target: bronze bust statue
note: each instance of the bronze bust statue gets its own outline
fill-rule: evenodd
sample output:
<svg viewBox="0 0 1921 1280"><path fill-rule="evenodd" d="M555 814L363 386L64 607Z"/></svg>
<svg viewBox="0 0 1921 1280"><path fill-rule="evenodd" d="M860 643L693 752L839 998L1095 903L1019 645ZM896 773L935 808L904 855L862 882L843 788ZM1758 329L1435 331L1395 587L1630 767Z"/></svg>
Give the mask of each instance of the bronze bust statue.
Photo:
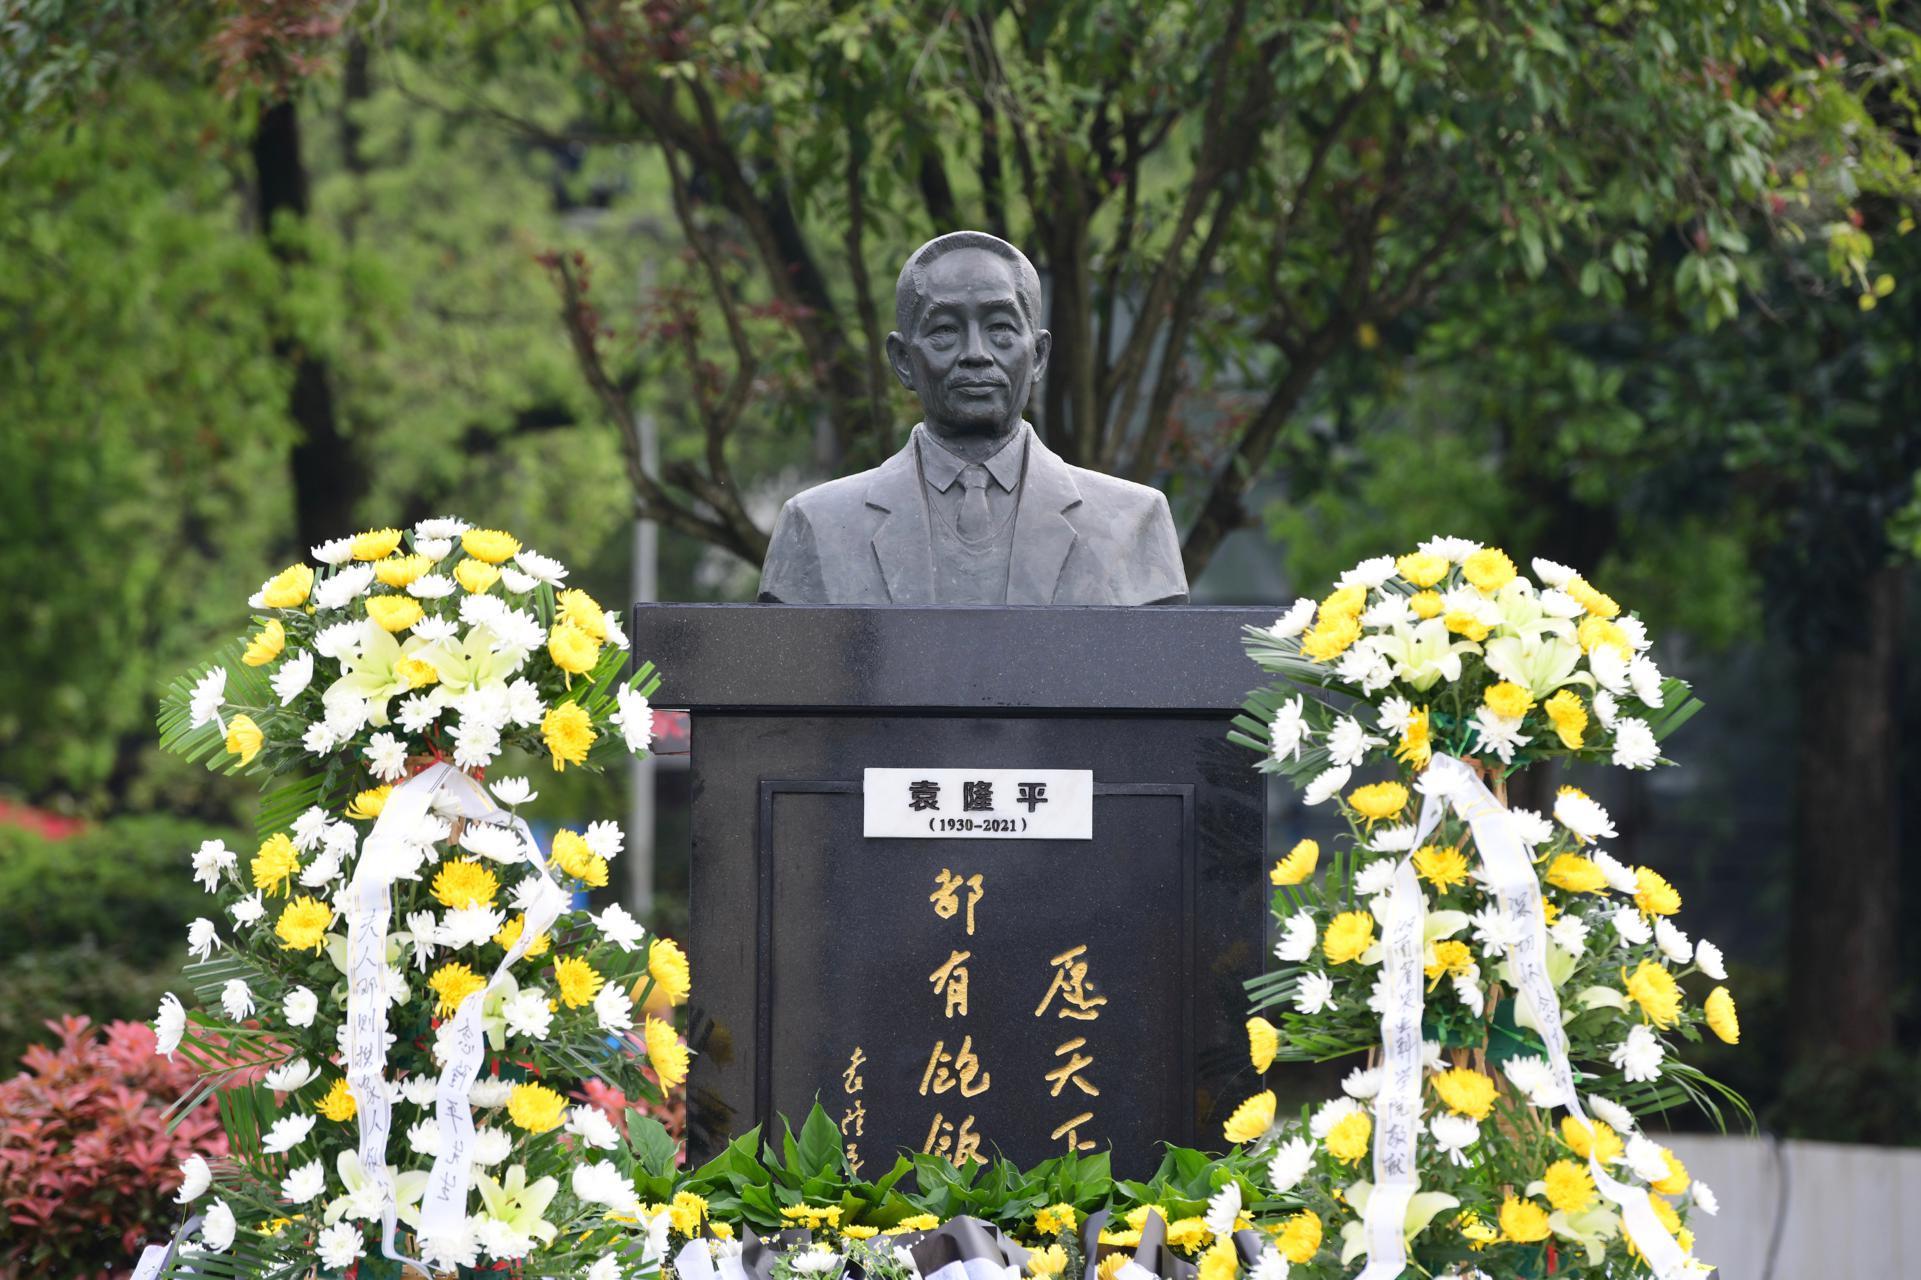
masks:
<svg viewBox="0 0 1921 1280"><path fill-rule="evenodd" d="M1188 589L1166 498L1155 489L1068 464L1046 447L1021 415L1045 371L1052 335L1042 327L1038 273L1018 248L983 232L961 231L937 237L912 254L897 279L896 329L885 342L895 375L922 401L923 418L902 450L872 470L823 483L788 500L777 519L763 569L760 600L804 604L1032 604L1111 605L1183 603Z"/></svg>

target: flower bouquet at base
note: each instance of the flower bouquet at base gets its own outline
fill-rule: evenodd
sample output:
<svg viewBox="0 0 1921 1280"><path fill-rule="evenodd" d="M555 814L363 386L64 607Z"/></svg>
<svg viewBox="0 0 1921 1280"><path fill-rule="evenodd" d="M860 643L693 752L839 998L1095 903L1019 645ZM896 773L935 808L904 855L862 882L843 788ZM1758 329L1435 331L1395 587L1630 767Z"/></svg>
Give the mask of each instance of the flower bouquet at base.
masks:
<svg viewBox="0 0 1921 1280"><path fill-rule="evenodd" d="M537 796L528 778L485 776L506 749L528 751L563 771L643 754L651 740L653 667L631 663L618 617L566 583L567 568L501 532L438 519L329 542L267 581L252 599L257 627L166 693L158 721L163 745L194 761L262 777L259 845L248 852L210 840L189 856L209 906L188 930L195 1010L170 993L156 1018L159 1051L192 1062L201 1079L176 1110L217 1106L232 1154L186 1161L177 1199L200 1216L167 1268L204 1277L455 1275L507 1266L543 1276L612 1280L651 1267L649 1225L634 1188L641 1153L672 1142L647 1116L611 1116L587 1095L658 1101L684 1081L690 1056L673 1021L690 988L686 956L613 904L595 915L572 905L606 883L624 836L614 821L558 831L545 851L517 811Z"/></svg>
<svg viewBox="0 0 1921 1280"><path fill-rule="evenodd" d="M1508 805L1508 780L1519 770L1565 760L1646 770L1662 764L1661 742L1700 708L1683 682L1659 672L1644 624L1570 568L1536 559L1530 579L1502 551L1457 538L1434 538L1407 555L1372 558L1345 572L1324 600L1301 599L1269 629L1248 628L1247 651L1277 682L1252 694L1231 736L1302 788L1306 805L1334 805L1347 829L1326 851L1312 838L1295 844L1270 870L1279 966L1250 983L1252 1062L1353 1060L1339 1097L1283 1117L1270 1090L1241 1102L1225 1137L1266 1160L1266 1191L1295 1205L1285 1253L1296 1277L1398 1277L1409 1264L1434 1277L1691 1275L1707 1271L1691 1254L1690 1214L1716 1212L1715 1198L1641 1122L1682 1102L1747 1112L1744 1102L1679 1057L1704 1032L1735 1043L1740 1027L1718 948L1679 927L1680 895L1656 869L1623 864L1605 847L1618 833L1603 805L1573 786L1560 786L1543 813Z"/></svg>

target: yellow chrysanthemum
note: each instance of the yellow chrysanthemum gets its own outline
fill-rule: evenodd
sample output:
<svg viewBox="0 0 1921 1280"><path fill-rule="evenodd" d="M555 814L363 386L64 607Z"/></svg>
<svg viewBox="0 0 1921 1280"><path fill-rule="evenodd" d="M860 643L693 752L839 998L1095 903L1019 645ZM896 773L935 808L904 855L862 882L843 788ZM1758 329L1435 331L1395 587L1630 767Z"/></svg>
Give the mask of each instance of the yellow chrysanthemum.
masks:
<svg viewBox="0 0 1921 1280"><path fill-rule="evenodd" d="M1579 696L1569 689L1563 688L1549 697L1543 707L1563 745L1571 750L1581 748L1589 715Z"/></svg>
<svg viewBox="0 0 1921 1280"><path fill-rule="evenodd" d="M1265 1018L1257 1016L1247 1020L1246 1026L1250 1047L1250 1058L1253 1068L1258 1072L1265 1072L1273 1062L1278 1050L1279 1037L1277 1028Z"/></svg>
<svg viewBox="0 0 1921 1280"><path fill-rule="evenodd" d="M1276 886L1286 886L1302 883L1313 874L1318 864L1319 846L1315 840L1308 838L1299 841L1290 849L1289 853L1270 870L1270 882Z"/></svg>
<svg viewBox="0 0 1921 1280"><path fill-rule="evenodd" d="M650 940L648 955L648 972L655 985L655 991L670 1006L679 1006L687 1001L691 988L691 976L688 958L680 946L670 938L656 937Z"/></svg>
<svg viewBox="0 0 1921 1280"><path fill-rule="evenodd" d="M1704 1016L1710 1030L1719 1038L1729 1044L1739 1044L1740 1026L1735 1002L1728 987L1718 985L1709 995L1704 1003Z"/></svg>
<svg viewBox="0 0 1921 1280"><path fill-rule="evenodd" d="M1071 1204L1059 1203L1043 1208L1036 1213L1035 1226L1037 1235L1051 1237L1061 1233L1075 1231L1079 1224L1078 1212Z"/></svg>
<svg viewBox="0 0 1921 1280"><path fill-rule="evenodd" d="M815 1206L802 1204L784 1207L781 1211L782 1218L804 1228L814 1229L838 1227L842 1214L841 1206Z"/></svg>
<svg viewBox="0 0 1921 1280"><path fill-rule="evenodd" d="M1557 856L1549 867L1545 877L1547 884L1572 892L1603 893L1608 889L1607 878L1598 865L1588 858L1574 853L1564 853Z"/></svg>
<svg viewBox="0 0 1921 1280"><path fill-rule="evenodd" d="M1415 615L1424 620L1431 619L1441 614L1444 608L1444 601L1440 594L1432 590L1422 590L1409 597L1408 602L1410 608Z"/></svg>
<svg viewBox="0 0 1921 1280"><path fill-rule="evenodd" d="M384 585L396 588L405 588L425 574L432 564L425 555L411 554L386 558L374 563L375 577Z"/></svg>
<svg viewBox="0 0 1921 1280"><path fill-rule="evenodd" d="M554 771L563 771L566 764L583 764L597 736L589 713L576 702L563 702L547 712L541 722L543 740L550 752Z"/></svg>
<svg viewBox="0 0 1921 1280"><path fill-rule="evenodd" d="M1592 654L1597 648L1606 647L1614 650L1625 660L1633 658L1633 648L1625 630L1612 620L1591 616L1582 620L1577 629L1576 641L1584 653Z"/></svg>
<svg viewBox="0 0 1921 1280"><path fill-rule="evenodd" d="M1131 1254L1123 1252L1114 1252L1101 1259L1097 1265L1096 1274L1097 1280L1116 1280L1122 1267L1132 1260Z"/></svg>
<svg viewBox="0 0 1921 1280"><path fill-rule="evenodd" d="M1206 1249L1199 1260L1197 1271L1197 1280L1234 1280L1240 1264L1233 1239L1229 1236L1220 1239Z"/></svg>
<svg viewBox="0 0 1921 1280"><path fill-rule="evenodd" d="M420 620L425 612L419 601L410 596L398 595L377 595L369 597L366 601L368 616L385 631L396 633L406 630Z"/></svg>
<svg viewBox="0 0 1921 1280"><path fill-rule="evenodd" d="M925 1231L937 1229L941 1225L940 1220L936 1215L924 1213L906 1217L887 1230L886 1234L894 1234L915 1231Z"/></svg>
<svg viewBox="0 0 1921 1280"><path fill-rule="evenodd" d="M1433 1075L1430 1082L1444 1105L1453 1112L1468 1116L1478 1121L1486 1118L1491 1111L1497 1096L1496 1086L1491 1078L1484 1073L1465 1067L1456 1067Z"/></svg>
<svg viewBox="0 0 1921 1280"><path fill-rule="evenodd" d="M500 577L499 567L482 560L470 557L462 559L453 571L454 580L470 594L482 594L489 590Z"/></svg>
<svg viewBox="0 0 1921 1280"><path fill-rule="evenodd" d="M1684 1194L1691 1184L1691 1178L1685 1166L1670 1148L1663 1147L1660 1152L1667 1171L1663 1177L1649 1184L1653 1190L1664 1195L1677 1196Z"/></svg>
<svg viewBox="0 0 1921 1280"><path fill-rule="evenodd" d="M579 1008L590 1004L604 983L604 979L587 961L574 957L562 957L555 961L554 972L562 1004L570 1008Z"/></svg>
<svg viewBox="0 0 1921 1280"><path fill-rule="evenodd" d="M1320 1249L1323 1233L1322 1223L1318 1215L1311 1211L1303 1211L1289 1217L1282 1226L1276 1241L1277 1248L1292 1264L1307 1264Z"/></svg>
<svg viewBox="0 0 1921 1280"><path fill-rule="evenodd" d="M1613 618L1619 614L1619 606L1611 597L1593 587L1578 575L1569 580L1561 589L1581 605L1589 615L1604 618Z"/></svg>
<svg viewBox="0 0 1921 1280"><path fill-rule="evenodd" d="M1549 926L1553 925L1561 913L1561 908L1556 904L1542 897L1540 901L1544 922Z"/></svg>
<svg viewBox="0 0 1921 1280"><path fill-rule="evenodd" d="M344 1077L335 1080L327 1093L316 1103L316 1110L327 1119L337 1122L344 1122L354 1117L357 1111L356 1101Z"/></svg>
<svg viewBox="0 0 1921 1280"><path fill-rule="evenodd" d="M647 1049L648 1059L663 1089L676 1089L686 1080L690 1059L689 1050L680 1041L672 1026L658 1018L648 1017L643 1026L643 1038Z"/></svg>
<svg viewBox="0 0 1921 1280"><path fill-rule="evenodd" d="M432 881L432 892L442 905L453 910L476 906L491 906L499 887L497 878L491 869L474 859L462 858L443 863Z"/></svg>
<svg viewBox="0 0 1921 1280"><path fill-rule="evenodd" d="M1317 613L1317 621L1325 621L1331 618L1346 617L1357 617L1365 609L1367 589L1358 583L1336 589L1320 602Z"/></svg>
<svg viewBox="0 0 1921 1280"><path fill-rule="evenodd" d="M734 1238L734 1229L732 1224L722 1221L709 1221L708 1229L716 1239L725 1240L730 1240Z"/></svg>
<svg viewBox="0 0 1921 1280"><path fill-rule="evenodd" d="M1527 688L1508 681L1500 681L1488 687L1483 694L1483 700L1486 706L1497 715L1512 718L1523 718L1533 707L1535 701Z"/></svg>
<svg viewBox="0 0 1921 1280"><path fill-rule="evenodd" d="M1067 1263L1067 1255L1061 1246L1057 1244L1047 1246L1030 1252L1027 1264L1028 1275L1035 1280L1051 1280L1063 1272Z"/></svg>
<svg viewBox="0 0 1921 1280"><path fill-rule="evenodd" d="M1394 758L1417 770L1425 769L1431 759L1432 753L1431 725L1428 709L1422 706L1411 714L1394 750Z"/></svg>
<svg viewBox="0 0 1921 1280"><path fill-rule="evenodd" d="M402 535L396 528L383 528L357 533L351 540L351 553L353 558L360 561L377 561L391 554L399 546Z"/></svg>
<svg viewBox="0 0 1921 1280"><path fill-rule="evenodd" d="M487 529L469 529L462 534L461 545L466 554L489 564L498 565L509 559L521 550L521 545L517 539L504 531Z"/></svg>
<svg viewBox="0 0 1921 1280"><path fill-rule="evenodd" d="M416 657L407 657L396 661L393 668L394 674L404 681L409 689L416 689L430 686L439 681L439 672L433 664Z"/></svg>
<svg viewBox="0 0 1921 1280"><path fill-rule="evenodd" d="M706 1199L689 1191L678 1192L669 1206L670 1226L674 1232L690 1237L696 1235L707 1215L709 1206Z"/></svg>
<svg viewBox="0 0 1921 1280"><path fill-rule="evenodd" d="M1154 1206L1146 1205L1138 1205L1131 1209L1123 1216L1123 1220L1129 1228L1137 1231L1144 1228L1149 1214L1155 1211Z"/></svg>
<svg viewBox="0 0 1921 1280"><path fill-rule="evenodd" d="M1641 1009L1646 1019L1658 1028L1666 1029L1676 1024L1680 1018L1681 995L1678 983L1662 964L1644 959L1634 972L1626 978L1626 993Z"/></svg>
<svg viewBox="0 0 1921 1280"><path fill-rule="evenodd" d="M467 996L486 987L486 979L476 974L465 963L451 962L442 966L429 977L427 985L437 996L436 1015L442 1017L452 1016Z"/></svg>
<svg viewBox="0 0 1921 1280"><path fill-rule="evenodd" d="M1394 780L1360 786L1347 794L1347 804L1369 823L1395 817L1403 811L1410 795L1404 785Z"/></svg>
<svg viewBox="0 0 1921 1280"><path fill-rule="evenodd" d="M1471 866L1464 853L1452 846L1426 845L1415 852L1411 860L1418 874L1444 892L1457 885L1466 884Z"/></svg>
<svg viewBox="0 0 1921 1280"><path fill-rule="evenodd" d="M867 1224L851 1224L841 1229L843 1239L851 1242L867 1240L876 1237L879 1233L879 1227Z"/></svg>
<svg viewBox="0 0 1921 1280"><path fill-rule="evenodd" d="M281 950L304 950L318 952L325 944L325 936L334 919L334 912L328 904L308 895L301 895L290 902L282 911L275 924L275 934L281 941Z"/></svg>
<svg viewBox="0 0 1921 1280"><path fill-rule="evenodd" d="M379 816L393 789L390 784L360 791L347 806L345 813L348 818L358 820L370 820Z"/></svg>
<svg viewBox="0 0 1921 1280"><path fill-rule="evenodd" d="M1460 635L1466 640L1477 643L1487 638L1491 630L1490 625L1474 614L1464 611L1457 610L1448 612L1444 618L1444 625L1449 632Z"/></svg>
<svg viewBox="0 0 1921 1280"><path fill-rule="evenodd" d="M1374 918L1369 911L1350 911L1338 914L1329 922L1323 937L1323 951L1330 964L1341 964L1358 959L1374 942Z"/></svg>
<svg viewBox="0 0 1921 1280"><path fill-rule="evenodd" d="M555 834L552 846L551 866L564 874L580 880L592 887L603 887L607 882L606 861L595 853L580 834L568 829L563 829Z"/></svg>
<svg viewBox="0 0 1921 1280"><path fill-rule="evenodd" d="M223 744L227 753L239 756L242 767L252 763L264 743L264 734L257 724L249 715L242 713L231 718L228 722Z"/></svg>
<svg viewBox="0 0 1921 1280"><path fill-rule="evenodd" d="M1500 1234L1497 1229L1483 1220L1476 1214L1470 1211L1462 1214L1457 1221L1457 1226L1461 1234L1469 1243L1473 1250L1480 1251L1499 1240Z"/></svg>
<svg viewBox="0 0 1921 1280"><path fill-rule="evenodd" d="M518 940L525 926L525 913L523 912L504 922L491 939L504 950L511 949ZM550 933L543 932L530 942L523 955L523 959L536 959L547 953L551 944Z"/></svg>
<svg viewBox="0 0 1921 1280"><path fill-rule="evenodd" d="M1450 939L1433 943L1433 958L1424 965L1425 975L1432 981L1449 974L1465 974L1474 962L1471 948L1464 942Z"/></svg>
<svg viewBox="0 0 1921 1280"><path fill-rule="evenodd" d="M1357 1110L1346 1115L1332 1127L1325 1140L1326 1150L1336 1159L1347 1164L1356 1164L1368 1154L1372 1125L1370 1114L1364 1110Z"/></svg>
<svg viewBox="0 0 1921 1280"><path fill-rule="evenodd" d="M1533 1201L1518 1198L1510 1193L1503 1204L1499 1217L1503 1238L1516 1243L1533 1243L1546 1239L1551 1231L1549 1214Z"/></svg>
<svg viewBox="0 0 1921 1280"><path fill-rule="evenodd" d="M1432 553L1416 551L1402 555L1396 560L1396 568L1402 578L1417 588L1433 587L1444 578L1449 570L1450 562L1447 558Z"/></svg>
<svg viewBox="0 0 1921 1280"><path fill-rule="evenodd" d="M307 601L314 579L314 570L306 564L295 564L277 574L265 584L262 590L262 600L265 607L280 608L297 608Z"/></svg>
<svg viewBox="0 0 1921 1280"><path fill-rule="evenodd" d="M1174 1218L1167 1226L1167 1243L1169 1247L1190 1252L1198 1249L1207 1243L1211 1236L1203 1218L1196 1216Z"/></svg>
<svg viewBox="0 0 1921 1280"><path fill-rule="evenodd" d="M1580 1213L1594 1203L1597 1194L1595 1185L1586 1167L1572 1160L1560 1159L1550 1165L1544 1175L1546 1198L1555 1209L1571 1214Z"/></svg>
<svg viewBox="0 0 1921 1280"><path fill-rule="evenodd" d="M592 670L599 659L600 645L585 632L571 622L560 622L550 630L548 640L548 653L555 665L568 674L582 674Z"/></svg>
<svg viewBox="0 0 1921 1280"><path fill-rule="evenodd" d="M1098 1243L1132 1249L1137 1248L1142 1238L1141 1229L1131 1229L1123 1231L1103 1230L1097 1236Z"/></svg>
<svg viewBox="0 0 1921 1280"><path fill-rule="evenodd" d="M604 610L588 592L575 588L571 588L559 593L556 599L557 615L559 621L576 627L597 643L604 643L608 637Z"/></svg>
<svg viewBox="0 0 1921 1280"><path fill-rule="evenodd" d="M1329 662L1344 652L1360 638L1361 628L1357 617L1345 614L1322 618L1301 639L1301 651L1304 656L1316 662Z"/></svg>
<svg viewBox="0 0 1921 1280"><path fill-rule="evenodd" d="M1658 873L1644 865L1635 868L1636 885L1635 900L1642 912L1651 916L1666 916L1675 914L1681 909L1682 899L1677 890Z"/></svg>
<svg viewBox="0 0 1921 1280"><path fill-rule="evenodd" d="M1255 1141L1265 1134L1274 1122L1277 1100L1274 1091L1266 1090L1243 1101L1230 1116L1224 1127L1225 1140L1232 1145Z"/></svg>
<svg viewBox="0 0 1921 1280"><path fill-rule="evenodd" d="M1517 570L1511 559L1501 549L1489 547L1470 554L1462 563L1462 574L1464 579L1484 594L1493 594L1517 576Z"/></svg>
<svg viewBox="0 0 1921 1280"><path fill-rule="evenodd" d="M543 1085L532 1083L519 1083L514 1085L509 1095L507 1106L509 1115L514 1125L529 1133L537 1134L551 1131L562 1123L567 1103L562 1095Z"/></svg>
<svg viewBox="0 0 1921 1280"><path fill-rule="evenodd" d="M272 835L260 846L250 864L252 878L256 888L269 895L287 891L291 880L301 868L298 852L285 832Z"/></svg>
<svg viewBox="0 0 1921 1280"><path fill-rule="evenodd" d="M279 657L285 646L285 630L279 619L269 619L259 632L252 637L242 656L242 663L251 666L264 666Z"/></svg>
<svg viewBox="0 0 1921 1280"><path fill-rule="evenodd" d="M1604 1165L1612 1163L1620 1158L1623 1152L1623 1143L1616 1131L1603 1121L1586 1122L1568 1114L1561 1121L1562 1140L1583 1160L1591 1158Z"/></svg>

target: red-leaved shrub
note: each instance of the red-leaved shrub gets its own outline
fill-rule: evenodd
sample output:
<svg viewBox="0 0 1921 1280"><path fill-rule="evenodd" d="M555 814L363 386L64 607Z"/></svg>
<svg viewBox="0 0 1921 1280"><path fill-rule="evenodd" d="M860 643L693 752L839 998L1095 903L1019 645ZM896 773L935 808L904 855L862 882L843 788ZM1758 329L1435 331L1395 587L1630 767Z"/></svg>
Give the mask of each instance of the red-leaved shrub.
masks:
<svg viewBox="0 0 1921 1280"><path fill-rule="evenodd" d="M190 1154L225 1155L227 1143L211 1106L198 1111L169 1135L164 1112L192 1084L196 1073L183 1061L171 1062L155 1054L155 1035L145 1023L112 1022L101 1032L79 1015L48 1023L61 1043L30 1048L22 1057L23 1073L0 1083L0 1208L10 1224L0 1239L0 1280L84 1280L129 1272L143 1240L168 1233L180 1212L170 1199L182 1181L178 1163Z"/></svg>

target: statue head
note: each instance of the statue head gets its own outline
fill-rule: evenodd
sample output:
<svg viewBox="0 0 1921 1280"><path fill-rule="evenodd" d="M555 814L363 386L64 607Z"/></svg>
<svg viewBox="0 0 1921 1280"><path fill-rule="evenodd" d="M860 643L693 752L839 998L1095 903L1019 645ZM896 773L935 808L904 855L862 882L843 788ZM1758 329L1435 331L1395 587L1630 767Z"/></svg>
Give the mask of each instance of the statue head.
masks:
<svg viewBox="0 0 1921 1280"><path fill-rule="evenodd" d="M926 426L940 438L995 437L1011 432L1020 420L1033 388L1044 373L1052 336L1042 327L1039 277L1029 260L1011 244L985 233L961 230L929 241L909 256L897 280L896 329L886 338L887 355L898 378L921 399Z"/></svg>

